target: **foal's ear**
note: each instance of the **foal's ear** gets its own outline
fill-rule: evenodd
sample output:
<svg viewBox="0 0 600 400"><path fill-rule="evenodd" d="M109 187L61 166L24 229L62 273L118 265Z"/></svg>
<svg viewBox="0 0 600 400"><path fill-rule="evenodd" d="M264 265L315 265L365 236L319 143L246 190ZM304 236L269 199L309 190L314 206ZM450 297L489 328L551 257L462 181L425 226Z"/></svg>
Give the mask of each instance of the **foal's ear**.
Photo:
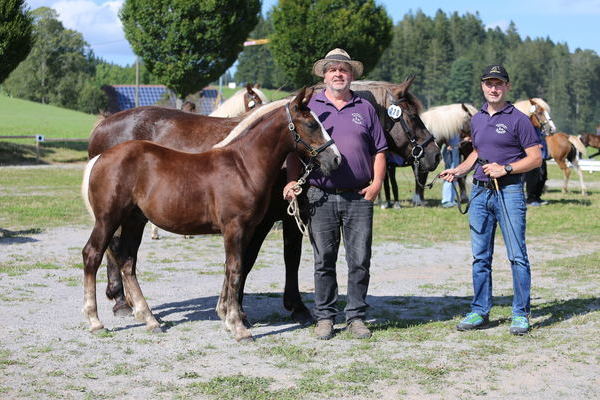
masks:
<svg viewBox="0 0 600 400"><path fill-rule="evenodd" d="M252 94L253 92L253 85L250 83L249 82L246 86L247 93Z"/></svg>
<svg viewBox="0 0 600 400"><path fill-rule="evenodd" d="M304 87L298 91L295 98L292 101L292 109L295 111L302 110L300 109L306 108L304 100L305 99L306 87Z"/></svg>

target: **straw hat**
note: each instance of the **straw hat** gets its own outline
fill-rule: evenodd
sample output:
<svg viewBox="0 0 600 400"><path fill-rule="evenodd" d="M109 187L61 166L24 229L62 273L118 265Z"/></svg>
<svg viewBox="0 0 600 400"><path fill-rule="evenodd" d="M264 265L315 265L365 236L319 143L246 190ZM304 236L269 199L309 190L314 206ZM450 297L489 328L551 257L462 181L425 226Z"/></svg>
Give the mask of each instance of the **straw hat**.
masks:
<svg viewBox="0 0 600 400"><path fill-rule="evenodd" d="M353 71L353 77L358 78L362 75L363 71L363 65L360 61L352 60L346 51L337 47L326 54L325 58L319 60L314 63L313 68L313 74L320 77L324 77L324 68L327 63L334 62L342 62L346 63L350 65Z"/></svg>

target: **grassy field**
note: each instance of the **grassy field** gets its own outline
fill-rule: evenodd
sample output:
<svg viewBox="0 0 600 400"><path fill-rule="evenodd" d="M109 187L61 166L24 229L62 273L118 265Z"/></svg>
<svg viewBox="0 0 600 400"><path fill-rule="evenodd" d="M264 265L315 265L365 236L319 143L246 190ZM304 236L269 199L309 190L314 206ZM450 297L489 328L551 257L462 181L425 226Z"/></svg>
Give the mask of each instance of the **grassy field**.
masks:
<svg viewBox="0 0 600 400"><path fill-rule="evenodd" d="M0 392L11 398L78 398L275 399L446 399L511 398L551 399L596 398L600 395L596 370L599 359L597 334L600 323L600 307L597 283L600 251L591 244L600 240L600 174L585 174L591 195L584 197L574 191L565 195L552 187L544 197L551 204L528 210L528 243L546 248L543 261L536 262L532 304L533 332L525 338L512 337L508 332L511 292L510 273L501 253L494 276L496 306L491 313L492 327L486 331L458 333L454 327L469 304L469 284L464 265L460 267L444 253L435 254L437 264L421 271L419 257L445 244L447 249L468 243L468 221L455 210L439 208L440 184L426 192L428 207L412 207L407 199L413 183L408 169L397 169L403 206L400 210L375 210L375 247L393 241L414 250L414 262L397 263L391 253L389 265L373 274L374 284L370 297L373 338L365 341L354 340L343 330L327 343L312 339L311 328L280 328L288 320L280 309L281 284L279 263L262 258L255 274L267 273L275 281L245 298L273 302L255 322L254 331L266 326L281 333L261 337L251 344L234 344L216 321L186 319L205 312L205 303L184 302L199 297L195 284L193 294L180 295L173 310L186 315L165 315L174 321L166 334L150 335L140 327L109 331L97 336L87 334L77 321L50 329L19 328L24 332L0 345ZM52 290L57 280L63 287L59 298L81 297L81 247L61 249L69 263L51 253L41 261L20 251L19 240L55 227L90 225L79 197L81 166L37 168L0 168L0 235L15 237L15 243L3 247L13 259L0 265L0 302L10 310L22 304L32 307L7 325L12 335L18 324L37 318L41 304L60 302ZM141 276L142 286L174 284L169 279L194 271L203 280L221 277L221 239L204 237L188 241L176 237L156 242ZM281 231L273 231L265 246L280 249ZM423 284L403 290L402 280L416 274ZM75 369L59 366L61 357L79 361ZM77 306L69 303L55 312L73 314ZM392 281L390 291L376 292L382 280ZM205 372L218 366L221 359L227 360L221 370L207 377ZM550 179L561 177L557 168L550 165ZM304 255L302 273L312 268ZM65 328L76 338L65 341ZM310 306L311 293L304 293L305 301ZM104 284L104 272L100 272L100 289ZM166 345L179 350L165 353ZM135 391L150 390L146 397ZM165 249L177 250L169 256Z"/></svg>
<svg viewBox="0 0 600 400"><path fill-rule="evenodd" d="M29 101L11 98L0 93L0 136L35 135L41 134L48 138L76 138L87 139L98 118L97 116ZM87 157L87 145L86 141L78 142L45 142L40 147L40 161L37 160L36 146L33 138L23 139L0 139L0 165L63 163L85 161ZM272 101L287 96L287 92L266 89L262 89ZM223 88L225 98L229 97L239 89Z"/></svg>
<svg viewBox="0 0 600 400"><path fill-rule="evenodd" d="M0 227L17 231L37 230L55 226L79 224L87 218L80 199L79 188L82 172L81 165L71 168L40 168L34 169L4 168L0 177L0 200L4 206L0 209ZM428 207L413 207L409 201L414 183L411 170L407 168L398 168L397 176L403 208L399 210L381 210L376 207L375 230L375 241L391 240L422 245L429 245L442 241L469 240L466 216L461 215L454 209L446 209L439 207L441 195L441 181L425 193ZM585 179L590 187L590 196L582 196L576 191L579 183L572 181L570 185L571 193L564 194L557 188L550 188L544 197L551 204L543 207L530 209L528 213L528 237L550 235L556 232L590 238L600 238L600 220L591 217L600 215L600 174L586 174ZM550 179L562 179L562 172L552 164L549 168ZM398 226L407 227L399 230Z"/></svg>

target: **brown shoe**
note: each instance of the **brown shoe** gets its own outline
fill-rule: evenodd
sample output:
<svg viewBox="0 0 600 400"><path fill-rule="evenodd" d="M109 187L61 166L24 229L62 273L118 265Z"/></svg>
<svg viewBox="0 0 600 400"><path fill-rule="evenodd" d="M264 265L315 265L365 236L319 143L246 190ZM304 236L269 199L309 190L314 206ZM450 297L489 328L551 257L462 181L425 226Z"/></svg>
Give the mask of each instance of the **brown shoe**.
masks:
<svg viewBox="0 0 600 400"><path fill-rule="evenodd" d="M324 340L330 340L333 336L333 320L329 319L318 320L315 330L315 335L317 339Z"/></svg>
<svg viewBox="0 0 600 400"><path fill-rule="evenodd" d="M369 339L372 335L371 331L367 327L361 319L354 319L348 324L347 329L352 336L359 339Z"/></svg>

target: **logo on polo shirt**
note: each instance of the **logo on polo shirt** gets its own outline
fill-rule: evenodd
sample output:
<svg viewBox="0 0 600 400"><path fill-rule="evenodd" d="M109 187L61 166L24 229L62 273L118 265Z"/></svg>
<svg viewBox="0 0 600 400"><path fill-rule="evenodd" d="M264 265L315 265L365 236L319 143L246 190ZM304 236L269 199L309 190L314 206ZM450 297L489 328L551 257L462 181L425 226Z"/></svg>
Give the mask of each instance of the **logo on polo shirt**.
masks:
<svg viewBox="0 0 600 400"><path fill-rule="evenodd" d="M504 134L506 133L508 129L506 125L504 124L498 123L500 124L496 124L496 132L499 134Z"/></svg>
<svg viewBox="0 0 600 400"><path fill-rule="evenodd" d="M364 117L359 113L352 113L352 120L355 124L362 125L360 126L364 125Z"/></svg>

